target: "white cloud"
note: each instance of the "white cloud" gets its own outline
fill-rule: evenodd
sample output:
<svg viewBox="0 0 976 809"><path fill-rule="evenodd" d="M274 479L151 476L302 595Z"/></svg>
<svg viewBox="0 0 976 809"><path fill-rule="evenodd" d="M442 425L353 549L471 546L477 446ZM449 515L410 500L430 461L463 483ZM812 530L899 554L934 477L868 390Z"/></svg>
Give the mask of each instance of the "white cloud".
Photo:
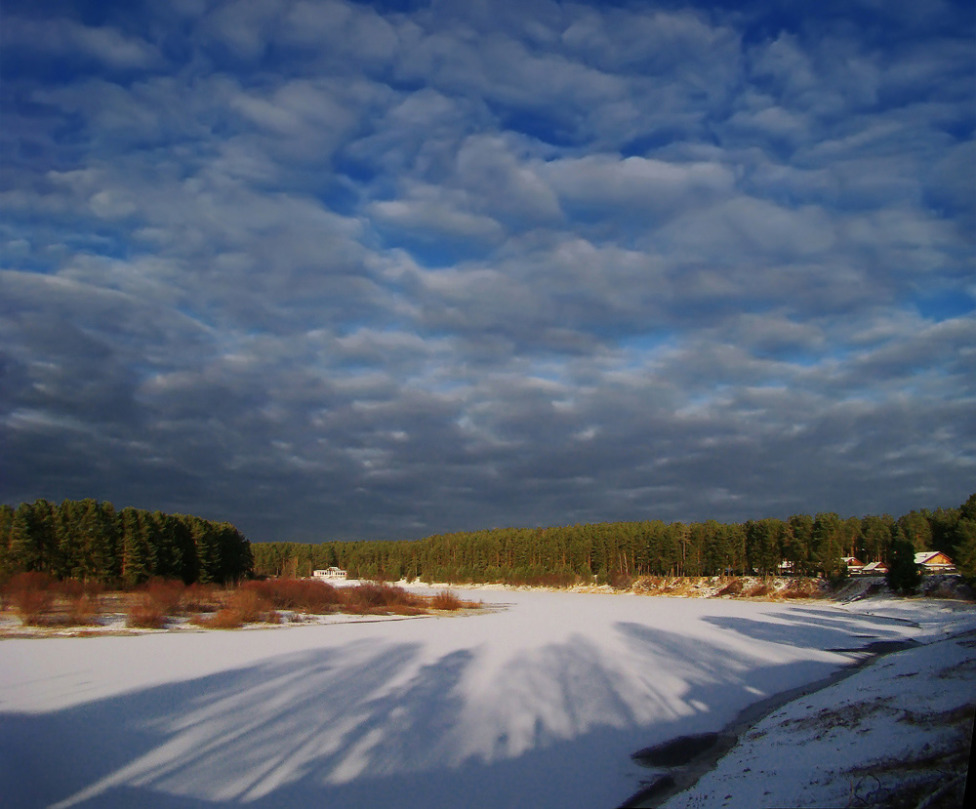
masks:
<svg viewBox="0 0 976 809"><path fill-rule="evenodd" d="M465 211L472 206L465 192L444 191L437 187L425 185L417 185L410 188L405 198L373 202L367 211L381 223L403 229L426 239L445 237L493 242L501 240L504 232L500 224L490 217Z"/></svg>
<svg viewBox="0 0 976 809"><path fill-rule="evenodd" d="M702 204L729 194L734 186L734 177L727 167L713 163L675 163L640 157L621 158L616 155L595 154L580 158L569 158L548 163L540 171L565 199L582 208L602 208L604 216L637 215L647 212L670 215L688 206Z"/></svg>
<svg viewBox="0 0 976 809"><path fill-rule="evenodd" d="M43 53L49 57L74 58L82 57L92 59L111 69L122 70L160 68L164 63L156 46L142 38L128 35L113 26L92 27L67 19L32 20L10 15L4 21L2 39L5 50L33 53Z"/></svg>
<svg viewBox="0 0 976 809"><path fill-rule="evenodd" d="M647 516L662 491L674 504L666 518L763 516L765 506L861 510L858 501L896 512L913 490L903 479L922 474L955 505L971 438L971 47L949 7L941 19L904 7L853 10L886 24L856 27L818 6L790 13L748 4L734 13L690 4L670 10L540 2L435 3L391 12L384 5L243 1L134 8L97 28L55 14L9 25L3 43L17 70L7 72L1 224L4 456L16 479L55 495L106 496L150 506L241 515L254 539L276 527L280 501L293 498L292 536L394 536L425 529ZM9 50L10 30L38 33ZM904 448L905 466L886 461L893 445ZM72 69L52 81L53 57Z"/></svg>

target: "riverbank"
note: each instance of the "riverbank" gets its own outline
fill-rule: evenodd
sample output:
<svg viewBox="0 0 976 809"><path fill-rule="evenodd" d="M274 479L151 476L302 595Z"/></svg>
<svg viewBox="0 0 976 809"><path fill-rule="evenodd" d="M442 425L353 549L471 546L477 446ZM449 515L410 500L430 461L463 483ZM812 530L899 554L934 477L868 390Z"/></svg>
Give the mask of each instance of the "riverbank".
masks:
<svg viewBox="0 0 976 809"><path fill-rule="evenodd" d="M866 648L862 661L821 681L750 706L723 732L672 742L637 754L646 762L659 768L651 783L622 806L661 809L694 809L701 806L741 809L784 806L799 807L856 806L954 809L963 804L976 714L976 632L969 630L950 637L921 643L910 640Z"/></svg>

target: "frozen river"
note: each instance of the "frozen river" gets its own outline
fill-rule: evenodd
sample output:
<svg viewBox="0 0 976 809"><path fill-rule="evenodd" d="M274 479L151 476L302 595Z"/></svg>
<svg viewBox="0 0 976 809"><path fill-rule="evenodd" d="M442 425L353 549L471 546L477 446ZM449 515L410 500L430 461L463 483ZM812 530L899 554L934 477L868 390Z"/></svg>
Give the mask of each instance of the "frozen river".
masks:
<svg viewBox="0 0 976 809"><path fill-rule="evenodd" d="M78 806L201 809L205 807L446 807L614 807L638 789L644 771L630 760L631 752L675 736L719 730L745 707L769 695L821 679L855 659L849 651L875 641L931 637L952 629L961 619L921 603L888 609L844 608L824 603L776 603L521 591L484 590L463 595L506 607L467 616L225 632L183 632L124 637L7 640L0 642L0 793L5 807Z"/></svg>

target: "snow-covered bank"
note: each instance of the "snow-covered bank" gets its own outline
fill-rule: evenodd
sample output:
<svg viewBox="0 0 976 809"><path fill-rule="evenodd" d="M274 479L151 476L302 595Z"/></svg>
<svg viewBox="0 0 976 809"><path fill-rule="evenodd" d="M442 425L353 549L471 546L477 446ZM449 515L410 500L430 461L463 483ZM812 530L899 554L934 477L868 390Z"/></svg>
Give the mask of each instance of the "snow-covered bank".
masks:
<svg viewBox="0 0 976 809"><path fill-rule="evenodd" d="M946 629L976 628L976 614L927 600L871 609L861 602L847 606L625 597L609 595L484 590L472 597L510 608L462 617L228 633L176 633L130 637L2 641L0 645L0 790L6 806L276 807L397 805L404 809L457 805L491 807L612 807L637 790L646 772L630 760L631 752L674 736L720 730L746 706L771 694L818 680L857 657L850 651L873 641L936 637Z"/></svg>
<svg viewBox="0 0 976 809"><path fill-rule="evenodd" d="M836 684L789 702L753 726L716 766L689 789L661 803L652 800L640 805L682 809L705 806L726 809L755 809L763 807L912 806L962 807L971 750L976 698L976 633L971 632L879 658Z"/></svg>

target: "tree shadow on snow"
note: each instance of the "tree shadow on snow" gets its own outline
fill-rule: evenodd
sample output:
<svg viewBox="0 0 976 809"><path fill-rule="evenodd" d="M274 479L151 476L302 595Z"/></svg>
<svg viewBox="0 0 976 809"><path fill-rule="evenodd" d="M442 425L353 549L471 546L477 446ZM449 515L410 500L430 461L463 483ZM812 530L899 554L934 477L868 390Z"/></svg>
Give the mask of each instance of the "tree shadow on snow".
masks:
<svg viewBox="0 0 976 809"><path fill-rule="evenodd" d="M911 624L906 621L872 616L852 615L816 609L793 607L776 613L768 621L732 616L706 616L703 620L722 629L730 630L753 639L804 648L819 649L855 649L865 646L867 641L894 640L904 637L904 632L896 629ZM857 643L858 638L866 643Z"/></svg>
<svg viewBox="0 0 976 809"><path fill-rule="evenodd" d="M405 809L440 806L497 807L612 806L627 796L616 792L624 777L638 787L639 769L628 760L635 750L676 736L720 729L741 710L763 696L820 679L838 666L822 660L769 661L736 647L631 621L607 626L610 643L574 634L565 643L540 643L501 660L492 670L477 646L434 656L420 644L361 640L335 647L298 652L251 666L40 714L0 713L0 789L5 807L77 806L206 809L213 807L357 807L393 804ZM797 614L782 624L707 616L704 620L744 635L778 643L823 648L857 631L859 623L831 626Z"/></svg>

